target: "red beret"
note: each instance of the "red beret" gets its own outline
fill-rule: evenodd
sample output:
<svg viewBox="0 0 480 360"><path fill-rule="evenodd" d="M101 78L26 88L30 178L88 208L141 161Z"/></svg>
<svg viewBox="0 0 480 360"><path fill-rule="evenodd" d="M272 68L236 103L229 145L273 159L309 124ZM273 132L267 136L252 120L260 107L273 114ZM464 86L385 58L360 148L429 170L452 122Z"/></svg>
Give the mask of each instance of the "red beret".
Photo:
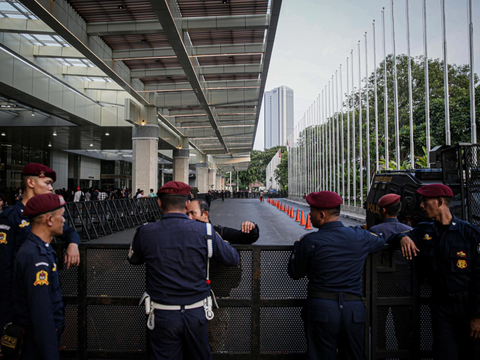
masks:
<svg viewBox="0 0 480 360"><path fill-rule="evenodd" d="M162 194L167 195L177 195L188 196L190 192L191 188L188 184L178 181L171 181L166 183L159 189L157 194L160 195Z"/></svg>
<svg viewBox="0 0 480 360"><path fill-rule="evenodd" d="M401 198L401 196L397 194L387 194L380 198L378 202L378 206L381 208L383 208L387 206L395 204L399 202Z"/></svg>
<svg viewBox="0 0 480 360"><path fill-rule="evenodd" d="M339 195L334 192L328 191L322 191L318 192L314 192L309 194L306 198L307 203L310 205L320 209L329 209L337 207L343 203L342 199Z"/></svg>
<svg viewBox="0 0 480 360"><path fill-rule="evenodd" d="M42 177L47 177L51 178L55 183L56 179L56 175L55 171L48 167L42 164L36 163L30 163L25 166L22 171L22 175L24 176L26 175Z"/></svg>
<svg viewBox="0 0 480 360"><path fill-rule="evenodd" d="M24 209L23 214L24 215L32 218L45 213L51 212L60 208L65 205L65 201L63 196L50 193L45 194L40 194L35 196L28 201Z"/></svg>
<svg viewBox="0 0 480 360"><path fill-rule="evenodd" d="M440 197L452 197L454 196L453 192L450 187L447 186L442 184L432 184L428 185L425 185L416 190L418 194L424 197L433 197L431 198Z"/></svg>
<svg viewBox="0 0 480 360"><path fill-rule="evenodd" d="M82 190L81 189L78 185L77 190L78 191Z"/></svg>

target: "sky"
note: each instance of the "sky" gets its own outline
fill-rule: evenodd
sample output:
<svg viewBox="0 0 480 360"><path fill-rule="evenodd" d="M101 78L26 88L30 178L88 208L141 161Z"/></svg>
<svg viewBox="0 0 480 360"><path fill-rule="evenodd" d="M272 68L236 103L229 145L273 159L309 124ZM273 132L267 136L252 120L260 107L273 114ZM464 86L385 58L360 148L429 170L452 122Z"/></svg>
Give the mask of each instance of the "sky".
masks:
<svg viewBox="0 0 480 360"><path fill-rule="evenodd" d="M342 63L343 69L343 88L346 93L346 60L350 55L350 50L354 49L354 78L358 85L358 41L361 40L361 63L362 79L365 75L364 35L367 31L369 73L373 72L373 37L372 20L376 21L376 48L377 66L383 59L382 7L385 7L386 37L387 54L393 53L392 39L391 0L283 0L265 90L268 91L283 84L294 90L294 107L295 125L299 122L307 110L324 88ZM468 64L468 23L467 12L468 0L446 0L446 19L448 63ZM427 0L427 30L428 54L429 58L443 58L442 42L441 7L441 0ZM423 0L409 0L410 14L411 56L423 55L423 33L422 16ZM407 54L406 0L396 0L394 6L395 16L396 54ZM480 23L474 21L480 20L480 0L473 0L474 45L475 63L474 68L476 73L480 73ZM264 150L264 112L262 104L255 142L254 149Z"/></svg>

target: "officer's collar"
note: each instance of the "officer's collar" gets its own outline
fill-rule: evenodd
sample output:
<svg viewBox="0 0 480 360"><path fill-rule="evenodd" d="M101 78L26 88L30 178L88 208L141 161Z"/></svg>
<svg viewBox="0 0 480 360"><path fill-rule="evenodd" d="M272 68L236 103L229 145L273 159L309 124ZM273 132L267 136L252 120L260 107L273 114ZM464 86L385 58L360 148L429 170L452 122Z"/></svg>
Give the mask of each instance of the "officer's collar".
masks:
<svg viewBox="0 0 480 360"><path fill-rule="evenodd" d="M400 221L396 218L388 218L383 220L384 223L389 222L398 222Z"/></svg>
<svg viewBox="0 0 480 360"><path fill-rule="evenodd" d="M333 222L328 222L321 226L319 229L324 230L339 227L344 227L343 223L340 221L331 221Z"/></svg>
<svg viewBox="0 0 480 360"><path fill-rule="evenodd" d="M31 232L29 235L28 239L38 246L41 254L45 254L50 252L53 251L51 245L42 240L42 239L33 233Z"/></svg>
<svg viewBox="0 0 480 360"><path fill-rule="evenodd" d="M186 214L182 213L178 213L172 212L174 213L168 213L163 215L162 218L162 219L169 218L184 218L188 219L188 216Z"/></svg>

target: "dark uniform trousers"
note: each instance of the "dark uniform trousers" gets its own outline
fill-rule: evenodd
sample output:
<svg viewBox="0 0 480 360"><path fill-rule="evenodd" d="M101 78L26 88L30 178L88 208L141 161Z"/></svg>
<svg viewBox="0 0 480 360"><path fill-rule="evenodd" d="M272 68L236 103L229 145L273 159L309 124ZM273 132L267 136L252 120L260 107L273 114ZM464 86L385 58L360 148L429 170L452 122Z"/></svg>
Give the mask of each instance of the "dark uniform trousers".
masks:
<svg viewBox="0 0 480 360"><path fill-rule="evenodd" d="M344 301L339 292L339 300L315 299L308 299L306 305L303 309L302 316L305 326L305 332L309 348L307 359L311 360L328 359L337 359L337 349L341 348L346 350L342 354L342 360L347 359L358 360L361 355L363 359L364 343L363 345L366 316L366 310L362 301ZM341 342L348 342L348 347Z"/></svg>
<svg viewBox="0 0 480 360"><path fill-rule="evenodd" d="M155 326L154 330L149 330L149 336L152 352L152 359L164 360L177 359L207 360L211 359L210 347L204 344L208 344L208 321L205 316L205 311L203 307L202 308L175 310L155 310ZM182 343L188 344L188 346L182 346Z"/></svg>

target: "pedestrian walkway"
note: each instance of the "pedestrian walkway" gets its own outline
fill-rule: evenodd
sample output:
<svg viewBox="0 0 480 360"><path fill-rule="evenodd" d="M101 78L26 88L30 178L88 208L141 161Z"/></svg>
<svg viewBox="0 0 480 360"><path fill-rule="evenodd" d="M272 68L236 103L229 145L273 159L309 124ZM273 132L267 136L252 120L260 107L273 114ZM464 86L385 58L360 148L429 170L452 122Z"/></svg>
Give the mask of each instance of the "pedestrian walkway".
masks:
<svg viewBox="0 0 480 360"><path fill-rule="evenodd" d="M221 199L212 202L210 216L211 222L215 225L219 225L239 229L243 221L251 221L257 224L260 230L260 239L254 244L261 245L291 245L302 236L317 229L306 230L286 214L275 207L267 203L267 201L261 202L257 199L227 199L222 202ZM136 231L134 228L98 239L91 242L97 244L127 244L131 242ZM309 207L302 205L294 204L283 199L276 199L289 206L293 206L294 210L304 211L305 219L309 211ZM341 220L346 226L352 226L361 224L361 222L347 218L342 217Z"/></svg>

